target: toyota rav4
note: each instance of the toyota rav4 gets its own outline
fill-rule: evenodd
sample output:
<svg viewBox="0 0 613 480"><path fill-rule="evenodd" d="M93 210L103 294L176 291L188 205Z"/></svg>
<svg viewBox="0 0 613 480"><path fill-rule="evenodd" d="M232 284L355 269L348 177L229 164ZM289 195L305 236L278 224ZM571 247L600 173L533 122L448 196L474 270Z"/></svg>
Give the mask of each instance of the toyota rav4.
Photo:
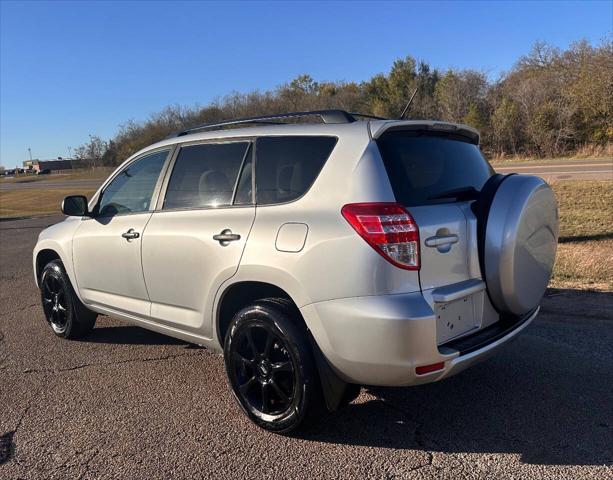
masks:
<svg viewBox="0 0 613 480"><path fill-rule="evenodd" d="M325 407L333 411L356 397L361 385L408 386L437 381L460 372L516 337L536 316L554 265L558 231L557 205L551 189L542 179L528 175L496 175L479 150L479 133L467 126L434 121L397 121L331 110L283 114L206 125L181 132L142 150L125 161L88 201L82 196L68 196L61 206L68 219L43 231L33 252L34 271L48 325L57 336L72 339L90 334L98 314L111 316L223 353L229 385L240 407L255 424L275 432L288 432ZM304 122L318 116L321 123Z"/></svg>

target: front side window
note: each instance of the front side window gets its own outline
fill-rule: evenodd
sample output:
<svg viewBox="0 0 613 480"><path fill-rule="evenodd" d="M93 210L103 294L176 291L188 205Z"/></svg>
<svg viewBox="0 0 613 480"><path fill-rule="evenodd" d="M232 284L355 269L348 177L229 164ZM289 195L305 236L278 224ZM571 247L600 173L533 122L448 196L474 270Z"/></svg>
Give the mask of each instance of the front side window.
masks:
<svg viewBox="0 0 613 480"><path fill-rule="evenodd" d="M256 143L256 195L258 204L271 204L288 202L296 199L304 194L312 185L331 153L337 141L334 137L292 136L288 137L267 137L259 138Z"/></svg>
<svg viewBox="0 0 613 480"><path fill-rule="evenodd" d="M168 154L168 150L148 155L131 164L114 178L101 195L98 208L99 216L113 216L119 214L145 212L150 210L152 197L161 171Z"/></svg>
<svg viewBox="0 0 613 480"><path fill-rule="evenodd" d="M235 186L241 167L249 146L249 142L238 142L236 143L202 144L182 147L177 158L166 192L163 209L214 207L232 204L232 199Z"/></svg>

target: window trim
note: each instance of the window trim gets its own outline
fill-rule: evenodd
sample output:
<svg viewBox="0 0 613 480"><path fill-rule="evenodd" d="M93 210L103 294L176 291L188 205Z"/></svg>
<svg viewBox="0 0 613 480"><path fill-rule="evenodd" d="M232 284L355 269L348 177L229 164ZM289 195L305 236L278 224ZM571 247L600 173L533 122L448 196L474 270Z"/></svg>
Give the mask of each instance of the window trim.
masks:
<svg viewBox="0 0 613 480"><path fill-rule="evenodd" d="M164 177L157 200L154 212L158 213L188 211L201 210L218 210L232 208L253 208L255 205L253 187L252 188L252 203L248 204L236 205L233 204L235 197L239 179L246 159L249 152L254 150L256 137L249 137L238 137L197 140L175 144L175 149L173 153L172 158L165 173ZM225 144L228 143L248 143L247 148L240 165L232 196L232 204L216 206L179 207L163 209L169 183L180 152L183 147L212 144ZM254 179L254 175L252 173L252 183Z"/></svg>
<svg viewBox="0 0 613 480"><path fill-rule="evenodd" d="M234 187L230 205L235 206L236 197L239 185L242 175L244 171L245 164L250 154L252 155L252 166L251 164L252 172L252 185L253 183L253 155L252 148L255 148L255 142L249 142L246 150L243 156ZM254 205L254 193L252 187L251 203L246 205Z"/></svg>
<svg viewBox="0 0 613 480"><path fill-rule="evenodd" d="M158 201L161 190L162 180L165 176L171 159L176 149L176 145L167 145L144 152L130 160L120 169L118 168L112 175L108 177L99 190L92 198L89 203L94 202L93 206L90 210L93 216L85 218L85 220L105 218L112 218L120 216L136 215L149 213L153 212ZM136 212L127 212L117 213L111 216L106 215L104 216L99 214L99 208L102 197L107 188L118 176L135 163L146 157L166 151L167 154L159 174L153 190L148 210Z"/></svg>

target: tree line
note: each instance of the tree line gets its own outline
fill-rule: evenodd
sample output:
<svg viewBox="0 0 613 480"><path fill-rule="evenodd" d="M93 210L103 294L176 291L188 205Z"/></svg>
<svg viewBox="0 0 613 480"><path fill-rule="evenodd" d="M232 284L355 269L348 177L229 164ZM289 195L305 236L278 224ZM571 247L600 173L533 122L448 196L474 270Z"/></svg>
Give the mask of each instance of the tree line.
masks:
<svg viewBox="0 0 613 480"><path fill-rule="evenodd" d="M336 108L397 119L416 87L418 92L411 107L409 119L436 119L467 124L481 131L482 148L488 157L523 156L548 157L573 154L581 151L589 153L610 152L613 139L613 41L607 40L595 46L583 40L563 50L541 43L535 44L529 54L520 58L511 70L490 82L483 71L450 69L442 71L409 56L395 61L387 74L379 74L364 82L318 82L308 75L301 75L271 91L230 94L203 107L169 106L142 122L131 121L121 125L115 137L107 141L95 135L75 150L76 156L93 166L116 165L140 149L164 138L172 133L192 126L235 118L294 111Z"/></svg>

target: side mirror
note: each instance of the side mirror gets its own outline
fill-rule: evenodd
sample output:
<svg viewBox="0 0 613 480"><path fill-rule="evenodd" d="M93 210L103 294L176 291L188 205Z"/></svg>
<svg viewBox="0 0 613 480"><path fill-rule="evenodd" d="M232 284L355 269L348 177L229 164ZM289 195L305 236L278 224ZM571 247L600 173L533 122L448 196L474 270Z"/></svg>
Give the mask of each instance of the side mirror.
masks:
<svg viewBox="0 0 613 480"><path fill-rule="evenodd" d="M72 195L64 198L61 206L61 210L65 215L70 216L89 216L87 198L81 195Z"/></svg>

